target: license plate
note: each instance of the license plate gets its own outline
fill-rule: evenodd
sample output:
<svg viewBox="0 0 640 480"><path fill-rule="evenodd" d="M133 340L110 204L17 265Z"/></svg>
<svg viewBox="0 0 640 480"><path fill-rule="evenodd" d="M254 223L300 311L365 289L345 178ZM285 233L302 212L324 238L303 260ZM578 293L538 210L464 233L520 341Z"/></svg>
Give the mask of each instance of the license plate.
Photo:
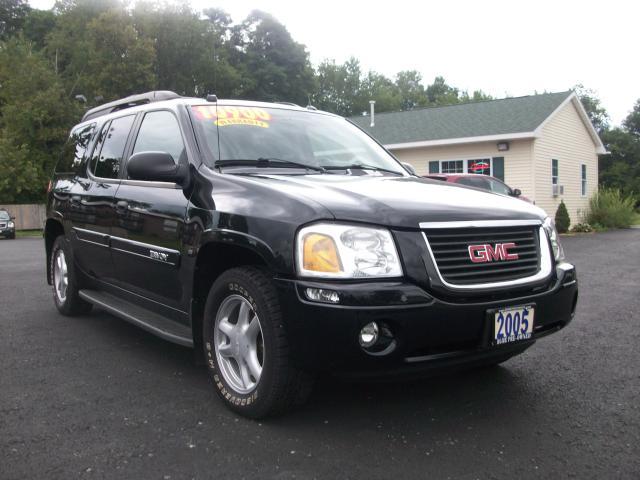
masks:
<svg viewBox="0 0 640 480"><path fill-rule="evenodd" d="M520 306L518 307L511 307L497 310L494 314L494 343L498 345L530 339L532 335L534 322L534 306Z"/></svg>

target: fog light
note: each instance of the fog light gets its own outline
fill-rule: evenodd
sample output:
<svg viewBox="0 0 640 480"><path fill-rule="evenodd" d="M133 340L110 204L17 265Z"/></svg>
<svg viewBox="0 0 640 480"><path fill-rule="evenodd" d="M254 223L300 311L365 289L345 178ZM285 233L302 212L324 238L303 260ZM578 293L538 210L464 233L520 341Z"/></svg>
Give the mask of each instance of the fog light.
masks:
<svg viewBox="0 0 640 480"><path fill-rule="evenodd" d="M334 291L330 290L315 288L306 288L305 293L308 299L314 301L318 302L331 303L336 304L340 302L340 298L338 293Z"/></svg>
<svg viewBox="0 0 640 480"><path fill-rule="evenodd" d="M378 326L376 322L370 322L361 329L359 336L359 341L360 345L364 348L368 348L374 345L378 341L379 330Z"/></svg>

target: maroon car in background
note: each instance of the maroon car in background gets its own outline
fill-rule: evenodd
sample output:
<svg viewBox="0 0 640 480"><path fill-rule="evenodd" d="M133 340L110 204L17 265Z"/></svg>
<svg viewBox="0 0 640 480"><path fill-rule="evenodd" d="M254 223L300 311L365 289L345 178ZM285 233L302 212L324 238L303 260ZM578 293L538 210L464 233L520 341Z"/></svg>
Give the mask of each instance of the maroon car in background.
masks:
<svg viewBox="0 0 640 480"><path fill-rule="evenodd" d="M492 176L481 174L431 174L423 176L427 178L444 181L478 188L500 194L511 196L528 202L533 203L530 199L522 195L521 191L516 188L511 188L502 181Z"/></svg>

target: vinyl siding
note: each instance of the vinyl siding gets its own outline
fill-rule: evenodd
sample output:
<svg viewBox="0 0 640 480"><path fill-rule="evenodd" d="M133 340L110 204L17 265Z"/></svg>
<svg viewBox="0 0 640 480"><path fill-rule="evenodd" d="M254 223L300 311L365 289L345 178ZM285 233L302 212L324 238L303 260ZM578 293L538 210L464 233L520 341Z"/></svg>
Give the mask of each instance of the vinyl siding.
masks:
<svg viewBox="0 0 640 480"><path fill-rule="evenodd" d="M544 210L553 217L562 198L567 206L572 224L582 222L588 209L589 198L597 190L598 168L598 157L596 153L596 147L573 102L569 102L543 126L539 137L534 141L535 189L534 201ZM559 166L559 185L564 185L564 194L553 198L551 177L552 167L552 159L557 159ZM581 164L587 165L587 196L581 196Z"/></svg>
<svg viewBox="0 0 640 480"><path fill-rule="evenodd" d="M505 183L514 188L519 188L526 197L533 198L534 184L532 170L533 140L515 140L510 142L510 150L502 152L498 151L496 142L483 142L458 145L440 146L392 150L394 154L400 161L412 164L419 175L427 175L429 161L440 160L455 160L481 158L504 157Z"/></svg>

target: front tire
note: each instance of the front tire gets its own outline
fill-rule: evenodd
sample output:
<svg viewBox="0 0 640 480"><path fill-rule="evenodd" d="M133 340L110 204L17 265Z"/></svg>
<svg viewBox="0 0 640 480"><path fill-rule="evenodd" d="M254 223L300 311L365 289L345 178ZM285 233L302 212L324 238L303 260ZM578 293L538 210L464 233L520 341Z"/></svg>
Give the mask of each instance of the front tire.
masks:
<svg viewBox="0 0 640 480"><path fill-rule="evenodd" d="M62 234L55 239L51 252L50 279L53 290L54 303L59 311L62 315L72 316L80 314L89 313L93 305L81 299L78 294L79 290L73 262L71 249L65 240Z"/></svg>
<svg viewBox="0 0 640 480"><path fill-rule="evenodd" d="M276 290L270 277L262 270L255 267L239 267L227 271L218 278L211 288L206 302L203 325L204 353L209 371L218 394L229 408L245 417L258 418L280 414L294 406L303 403L309 396L313 381L310 375L294 367L291 362L285 329Z"/></svg>

